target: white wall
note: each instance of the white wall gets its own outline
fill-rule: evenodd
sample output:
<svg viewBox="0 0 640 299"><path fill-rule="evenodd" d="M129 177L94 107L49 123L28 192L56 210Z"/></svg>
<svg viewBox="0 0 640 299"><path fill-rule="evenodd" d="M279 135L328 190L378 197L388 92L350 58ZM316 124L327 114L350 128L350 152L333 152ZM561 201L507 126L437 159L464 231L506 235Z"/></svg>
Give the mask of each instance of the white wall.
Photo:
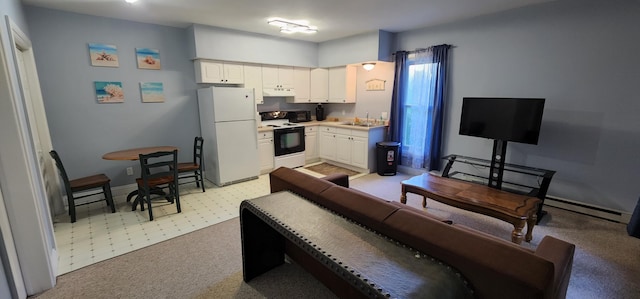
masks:
<svg viewBox="0 0 640 299"><path fill-rule="evenodd" d="M466 96L511 97L539 97L546 98L542 129L538 145L509 143L507 157L509 162L558 171L552 181L549 195L570 199L615 210L632 211L640 193L640 186L636 183L640 175L640 92L638 88L640 75L640 40L638 36L640 25L640 2L625 0L599 1L562 0L447 25L397 34L398 48L406 50L445 43L455 45L451 53L450 102L446 107L444 154L455 153L490 159L492 141L485 139L457 135L462 98Z"/></svg>
<svg viewBox="0 0 640 299"><path fill-rule="evenodd" d="M195 44L195 53L191 53L192 58L199 58L277 65L284 65L304 67L314 67L318 66L318 47L316 43L284 39L271 36L263 35L196 24L189 31L193 32Z"/></svg>

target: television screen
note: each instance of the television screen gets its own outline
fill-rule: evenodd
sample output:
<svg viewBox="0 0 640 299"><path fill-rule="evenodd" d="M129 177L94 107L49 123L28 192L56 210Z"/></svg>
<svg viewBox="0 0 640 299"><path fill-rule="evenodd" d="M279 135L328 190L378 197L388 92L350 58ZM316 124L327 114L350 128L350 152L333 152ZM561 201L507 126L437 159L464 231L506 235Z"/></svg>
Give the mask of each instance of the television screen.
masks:
<svg viewBox="0 0 640 299"><path fill-rule="evenodd" d="M463 100L459 134L464 135L531 144L537 144L543 112L545 99L539 98L492 98L466 97Z"/></svg>

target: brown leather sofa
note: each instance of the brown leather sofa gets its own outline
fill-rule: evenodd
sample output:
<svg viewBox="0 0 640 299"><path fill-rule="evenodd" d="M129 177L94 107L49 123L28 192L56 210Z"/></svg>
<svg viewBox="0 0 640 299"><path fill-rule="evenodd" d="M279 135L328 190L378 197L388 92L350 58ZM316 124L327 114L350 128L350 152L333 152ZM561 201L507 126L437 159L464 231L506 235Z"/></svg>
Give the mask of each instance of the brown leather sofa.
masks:
<svg viewBox="0 0 640 299"><path fill-rule="evenodd" d="M458 270L471 285L477 298L565 298L570 277L575 247L574 245L550 236L545 236L534 251L465 226L444 221L421 210L393 201L387 201L374 196L348 187L348 179L344 176L333 176L324 180L287 168L281 167L270 173L270 185L272 193L284 190L288 190L419 251L440 260Z"/></svg>

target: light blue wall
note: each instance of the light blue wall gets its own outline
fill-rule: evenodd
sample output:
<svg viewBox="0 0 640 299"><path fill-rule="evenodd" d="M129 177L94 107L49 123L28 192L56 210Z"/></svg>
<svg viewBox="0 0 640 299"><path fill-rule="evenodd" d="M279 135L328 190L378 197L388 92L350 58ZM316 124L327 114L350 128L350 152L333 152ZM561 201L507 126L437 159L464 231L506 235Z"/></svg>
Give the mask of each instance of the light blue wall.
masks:
<svg viewBox="0 0 640 299"><path fill-rule="evenodd" d="M231 61L256 63L305 67L314 67L318 66L318 48L316 43L300 41L250 33L202 25L194 25L188 30L193 32L195 43L195 52L190 52L191 58L201 58Z"/></svg>
<svg viewBox="0 0 640 299"><path fill-rule="evenodd" d="M354 63L359 63L367 61L374 61L378 60L379 35L378 31L368 33L329 41L319 44L319 65L322 67L328 67L341 66Z"/></svg>
<svg viewBox="0 0 640 299"><path fill-rule="evenodd" d="M180 148L180 160L191 160L194 137L200 134L194 70L188 51L186 31L182 29L91 16L33 7L26 7L26 14L34 49L39 77L54 149L58 151L70 176L75 177L105 172L112 180L112 186L134 184L134 178L140 174L138 161L108 161L101 158L106 152L138 147L162 145L174 145ZM116 45L118 49L119 68L90 66L88 43L103 43ZM122 81L125 97L124 103L97 104L93 81ZM159 49L162 70L146 70L136 68L135 51L138 46ZM139 82L163 82L166 102L162 103L141 103ZM131 165L136 170L133 176L127 176L124 169Z"/></svg>
<svg viewBox="0 0 640 299"><path fill-rule="evenodd" d="M640 177L640 58L640 2L624 0L602 1L563 0L448 25L398 34L398 48L407 50L444 43L452 44L450 88L450 102L447 106L446 118L445 153L455 153L479 157L490 158L492 142L486 139L458 135L461 101L464 96L539 97L547 98L539 145L509 143L507 160L514 163L557 170L548 194L617 210L632 211L640 193L640 186L637 182Z"/></svg>

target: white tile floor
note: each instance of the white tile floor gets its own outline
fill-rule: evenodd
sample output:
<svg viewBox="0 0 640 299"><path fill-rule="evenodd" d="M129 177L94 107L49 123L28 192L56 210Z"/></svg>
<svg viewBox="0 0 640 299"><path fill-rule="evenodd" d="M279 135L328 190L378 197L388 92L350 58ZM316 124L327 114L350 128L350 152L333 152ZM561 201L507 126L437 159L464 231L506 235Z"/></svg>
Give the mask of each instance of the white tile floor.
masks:
<svg viewBox="0 0 640 299"><path fill-rule="evenodd" d="M180 199L182 212L178 214L174 204L163 201L154 202L153 209L154 221L148 221L148 211L131 211L131 205L127 203L125 197L115 197L116 205L116 213L111 213L105 204L96 203L77 207L77 221L70 224L70 217L66 215L58 216L54 225L54 230L59 254L58 275L144 247L224 221L238 216L241 200L262 196L269 193L268 175L262 175L258 179L222 187L218 187L207 183L204 193L193 184L180 185Z"/></svg>
<svg viewBox="0 0 640 299"><path fill-rule="evenodd" d="M148 221L148 211L132 211L124 196L114 197L117 212L111 214L106 204L96 203L77 207L77 221L71 224L69 215L57 216L54 226L59 258L58 271L59 275L135 250L224 221L239 216L240 201L265 195L270 192L268 175L264 174L257 179L222 187L218 187L207 182L204 193L193 184L180 185L181 213L177 213L175 205L162 201L154 202L153 207L154 221ZM324 176L300 167L296 170L318 177ZM351 177L352 179L366 174L361 174Z"/></svg>

